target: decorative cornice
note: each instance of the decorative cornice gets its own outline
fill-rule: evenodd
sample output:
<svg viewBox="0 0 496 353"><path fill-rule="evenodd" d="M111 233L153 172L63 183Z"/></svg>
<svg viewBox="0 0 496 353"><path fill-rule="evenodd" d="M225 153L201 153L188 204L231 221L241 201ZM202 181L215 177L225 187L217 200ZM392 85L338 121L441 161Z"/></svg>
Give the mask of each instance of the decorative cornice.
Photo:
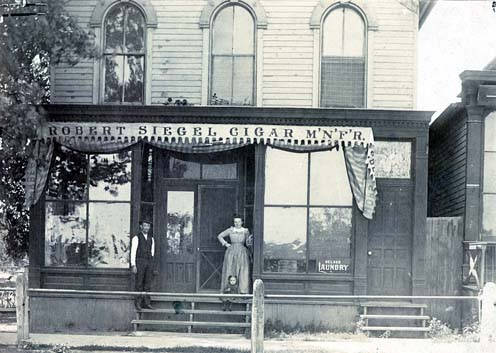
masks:
<svg viewBox="0 0 496 353"><path fill-rule="evenodd" d="M314 8L310 20L310 28L315 29L320 29L324 16L335 8L341 6L346 6L350 7L354 9L360 13L364 19L366 23L366 27L368 31L378 31L378 25L375 13L373 9L363 0L341 1L343 0L320 0Z"/></svg>
<svg viewBox="0 0 496 353"><path fill-rule="evenodd" d="M98 0L98 1L93 11L90 21L90 27L101 27L103 23L104 17L107 12L109 8L117 4L123 4L128 3L138 7L143 13L145 17L146 25L149 28L157 28L157 18L156 13L152 5L150 0Z"/></svg>
<svg viewBox="0 0 496 353"><path fill-rule="evenodd" d="M340 109L286 108L229 107L195 106L176 107L172 106L130 106L96 105L48 105L43 107L47 110L47 121L114 122L173 122L196 123L201 122L214 124L227 123L245 123L286 125L362 126L367 127L413 129L427 131L430 118L433 112L417 111L358 109Z"/></svg>
<svg viewBox="0 0 496 353"><path fill-rule="evenodd" d="M212 16L217 9L221 6L229 4L238 4L248 9L252 14L255 18L256 25L258 29L267 29L267 17L264 9L260 1L256 0L208 0L207 5L205 5L202 11L199 24L200 28L209 28L212 20Z"/></svg>

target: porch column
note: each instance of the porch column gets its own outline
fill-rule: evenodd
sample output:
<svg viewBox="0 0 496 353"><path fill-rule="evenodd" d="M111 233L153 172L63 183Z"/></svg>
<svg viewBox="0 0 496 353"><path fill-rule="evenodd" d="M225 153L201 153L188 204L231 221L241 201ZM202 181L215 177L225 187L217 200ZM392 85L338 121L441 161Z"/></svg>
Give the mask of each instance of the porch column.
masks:
<svg viewBox="0 0 496 353"><path fill-rule="evenodd" d="M425 133L420 134L416 137L415 146L415 162L414 199L413 242L412 265L412 271L411 275L412 285L412 295L425 295L426 289L425 260L426 232L427 200L428 161L428 130L426 129Z"/></svg>
<svg viewBox="0 0 496 353"><path fill-rule="evenodd" d="M465 230L465 241L478 241L480 236L481 204L481 191L483 159L484 142L483 139L483 123L484 107L471 105L466 107L467 113L467 142L466 187Z"/></svg>
<svg viewBox="0 0 496 353"><path fill-rule="evenodd" d="M262 144L255 144L255 192L253 217L254 229L253 231L254 235L253 253L254 258L253 265L253 280L261 278L263 260L261 256L263 245L263 217L265 172L265 158L266 146Z"/></svg>

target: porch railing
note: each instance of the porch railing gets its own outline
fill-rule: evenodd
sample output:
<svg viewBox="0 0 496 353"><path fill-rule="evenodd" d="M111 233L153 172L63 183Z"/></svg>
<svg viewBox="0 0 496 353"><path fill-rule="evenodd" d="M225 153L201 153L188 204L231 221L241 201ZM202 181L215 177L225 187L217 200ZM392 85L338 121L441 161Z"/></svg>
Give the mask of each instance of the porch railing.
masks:
<svg viewBox="0 0 496 353"><path fill-rule="evenodd" d="M285 301L301 299L307 301L313 301L323 304L338 300L351 300L360 302L362 300L411 300L415 301L428 300L476 301L478 307L481 312L481 342L487 342L496 331L496 284L488 282L481 296L392 296L368 295L290 295L264 294L264 284L259 278L254 282L253 294L245 295L241 294L235 295L204 293L177 293L147 292L148 295L172 298L176 297L221 298L231 298L235 297L247 301L251 301L251 339L252 353L262 353L264 336L264 307L266 301ZM19 343L29 338L29 295L38 293L43 294L56 293L60 294L103 295L124 295L133 296L146 294L142 292L116 291L78 290L64 289L28 289L27 272L17 277L16 295L17 323L17 339Z"/></svg>

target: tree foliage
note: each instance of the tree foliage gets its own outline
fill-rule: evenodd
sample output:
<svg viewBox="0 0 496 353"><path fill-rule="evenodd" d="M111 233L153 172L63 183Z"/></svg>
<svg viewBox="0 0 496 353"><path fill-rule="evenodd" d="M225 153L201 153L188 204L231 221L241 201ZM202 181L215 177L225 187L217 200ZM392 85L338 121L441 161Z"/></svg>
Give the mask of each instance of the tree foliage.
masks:
<svg viewBox="0 0 496 353"><path fill-rule="evenodd" d="M74 65L83 59L93 57L97 54L92 34L83 29L64 9L65 0L48 0L46 8L46 15L38 16L6 17L0 27L0 168L0 218L7 231L5 238L7 252L14 257L20 258L27 252L28 242L29 216L27 211L23 209L24 193L22 181L27 158L38 128L43 118L43 113L39 106L50 102L50 86L49 69L51 65L63 64Z"/></svg>

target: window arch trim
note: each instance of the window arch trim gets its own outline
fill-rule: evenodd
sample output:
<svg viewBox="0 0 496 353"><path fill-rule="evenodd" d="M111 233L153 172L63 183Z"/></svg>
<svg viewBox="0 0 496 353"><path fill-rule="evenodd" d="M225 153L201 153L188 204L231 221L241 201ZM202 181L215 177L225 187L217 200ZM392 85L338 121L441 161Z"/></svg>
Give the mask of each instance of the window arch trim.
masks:
<svg viewBox="0 0 496 353"><path fill-rule="evenodd" d="M310 19L310 29L320 29L326 16L333 10L339 7L348 7L358 12L361 16L364 22L367 31L378 31L378 26L375 15L372 9L367 5L365 1L361 0L346 1L336 0L321 0L314 8L312 15Z"/></svg>
<svg viewBox="0 0 496 353"><path fill-rule="evenodd" d="M237 5L245 7L252 15L254 18L256 29L267 29L267 17L264 9L259 0L247 0L243 1L237 0L212 0L214 1L209 1L202 11L199 24L200 28L210 28L212 23L213 16L225 5Z"/></svg>
<svg viewBox="0 0 496 353"><path fill-rule="evenodd" d="M147 28L157 28L157 18L156 13L152 5L150 0L104 0L102 1L98 1L92 14L90 21L90 27L101 27L103 23L108 10L115 5L122 4L128 4L133 5L140 9L143 14L145 19L145 23Z"/></svg>

